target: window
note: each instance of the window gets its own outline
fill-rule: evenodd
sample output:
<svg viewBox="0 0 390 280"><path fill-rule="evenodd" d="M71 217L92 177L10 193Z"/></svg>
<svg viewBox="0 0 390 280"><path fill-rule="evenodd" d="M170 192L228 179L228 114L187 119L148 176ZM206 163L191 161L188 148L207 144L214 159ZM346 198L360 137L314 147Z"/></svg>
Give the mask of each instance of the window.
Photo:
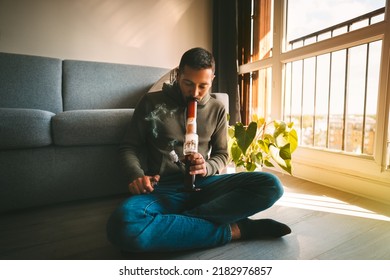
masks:
<svg viewBox="0 0 390 280"><path fill-rule="evenodd" d="M390 0L326 0L282 0L278 1L264 0L238 0L239 60L239 73L241 101L241 118L246 123L250 122L251 115L257 114L268 119L282 119L293 121L299 134L300 147L294 156L294 174L303 178L357 192L363 192L367 197L386 186L390 194L390 170L390 100L390 55L387 51L390 47L390 21L385 8L389 4ZM366 178L360 181L354 177Z"/></svg>
<svg viewBox="0 0 390 280"><path fill-rule="evenodd" d="M375 147L375 135L379 82L379 76L382 41L375 38L367 39L362 35L346 47L341 39L331 46L334 51L328 51L328 45L315 47L315 55L301 58L302 52L290 55L288 62L282 64L283 72L278 79L273 79L275 60L273 60L273 0L244 0L238 1L239 21L239 40L241 75L239 76L241 97L242 119L247 124L253 114L270 117L273 105L271 101L275 96L273 84L275 80L282 84L283 107L281 117L294 122L300 135L300 144L304 146L373 156ZM285 53L334 38L353 31L367 27L384 20L385 0L364 1L360 0L339 1L335 0L321 1L290 0L285 2L286 11L284 21L286 25L285 39L281 38L277 43L287 42L286 46L279 46ZM360 44L360 40L367 40L367 43Z"/></svg>
<svg viewBox="0 0 390 280"><path fill-rule="evenodd" d="M296 124L297 128L300 132L301 145L354 153L359 154L373 155L374 148L379 78L379 69L382 41L376 41L369 43L288 63L285 65L286 79L284 110L285 117Z"/></svg>
<svg viewBox="0 0 390 280"><path fill-rule="evenodd" d="M238 47L240 51L239 62L240 65L247 65L256 62L266 60L272 56L273 45L272 28L272 5L273 1L269 0L245 0L238 1L239 25L239 45ZM268 99L271 90L272 74L271 68L264 67L255 71L246 72L239 76L239 83L242 103L241 106L241 115L243 122L247 123L253 114L267 115L267 107L263 106L264 101Z"/></svg>
<svg viewBox="0 0 390 280"><path fill-rule="evenodd" d="M382 41L369 40L366 44L356 45L331 52L316 50L324 54L296 60L285 65L285 76L288 81L285 85L284 95L287 100L284 109L285 117L293 121L300 132L300 145L358 154L373 155L375 140L376 114L378 95L380 61ZM302 0L289 0L287 8L287 38L292 38L288 43L287 49L292 50L347 33L368 26L384 19L384 1L380 0L362 3L355 9L342 9L343 3L331 1L310 1L306 10L302 9ZM310 5L314 12L306 13ZM330 22L335 24L331 26L326 26ZM309 34L303 36L304 31ZM337 14L337 10L343 10Z"/></svg>

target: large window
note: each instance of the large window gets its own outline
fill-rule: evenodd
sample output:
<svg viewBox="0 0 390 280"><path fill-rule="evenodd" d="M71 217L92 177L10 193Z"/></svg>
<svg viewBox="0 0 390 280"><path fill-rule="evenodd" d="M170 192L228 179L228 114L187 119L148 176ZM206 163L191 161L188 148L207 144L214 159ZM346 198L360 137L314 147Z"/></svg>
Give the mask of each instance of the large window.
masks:
<svg viewBox="0 0 390 280"><path fill-rule="evenodd" d="M374 149L380 62L382 41L376 41L365 44L288 63L285 66L286 78L284 110L285 116L296 124L300 132L301 145L323 148L360 154L373 155Z"/></svg>
<svg viewBox="0 0 390 280"><path fill-rule="evenodd" d="M302 58L302 51L291 55L288 62L282 64L283 71L282 76L283 101L282 117L294 122L299 132L301 145L311 147L357 154L374 155L377 109L381 59L382 40L374 38L369 32L359 36L345 48L345 42L341 40L335 42L332 46L333 51L328 51L328 44L324 44L315 49L316 55ZM240 83L242 107L241 115L244 122L248 122L253 114L269 117L271 112L274 85L272 75L281 75L273 70L272 54L274 49L273 40L273 0L245 0L238 1L239 15L239 47L241 54L239 61L241 68ZM285 4L284 14L285 34L278 42L286 53L332 38L373 25L384 20L385 0L374 0L370 1L354 0L344 1L330 0L326 1L320 0L307 1L303 0L287 0ZM368 41L361 45L361 40Z"/></svg>
<svg viewBox="0 0 390 280"><path fill-rule="evenodd" d="M292 120L299 134L300 148L295 158L297 169L305 164L305 173L309 167L326 177L330 170L338 176L342 174L355 175L388 185L390 160L389 103L389 72L390 25L386 9L390 0L310 0L239 0L238 4L239 52L239 73L241 101L241 116L244 122L249 122L253 113L267 118Z"/></svg>
<svg viewBox="0 0 390 280"><path fill-rule="evenodd" d="M284 95L285 99L284 108L285 117L293 121L300 132L301 145L359 154L373 155L374 151L380 63L382 40L371 40L358 46L358 42L351 47L333 46L337 51L329 52L318 49L322 54L303 59L299 59L285 64L285 77L286 81ZM376 23L384 20L384 0L370 1L353 1L357 7L352 9L341 9L345 4L335 1L310 1L304 10L302 0L289 0L287 7L287 49L291 50L341 35ZM335 13L337 6L344 12ZM334 25L327 26L330 22Z"/></svg>

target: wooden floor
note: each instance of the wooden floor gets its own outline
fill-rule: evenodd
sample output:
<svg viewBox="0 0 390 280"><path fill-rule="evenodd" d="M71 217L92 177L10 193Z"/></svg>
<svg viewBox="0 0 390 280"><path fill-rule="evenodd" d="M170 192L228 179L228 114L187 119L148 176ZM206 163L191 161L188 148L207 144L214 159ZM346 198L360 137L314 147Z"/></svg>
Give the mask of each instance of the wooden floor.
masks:
<svg viewBox="0 0 390 280"><path fill-rule="evenodd" d="M113 197L65 204L0 215L0 259L103 259L231 259L305 260L316 259L338 260L343 259L354 260L359 259L390 260L390 205L385 205L285 175L278 174L285 187L285 195L276 205L264 212L257 214L253 218L269 217L288 224L293 230L292 234L279 239L269 239L246 242L233 242L225 246L206 250L199 250L169 254L123 254L106 240L105 229L107 218L123 197Z"/></svg>

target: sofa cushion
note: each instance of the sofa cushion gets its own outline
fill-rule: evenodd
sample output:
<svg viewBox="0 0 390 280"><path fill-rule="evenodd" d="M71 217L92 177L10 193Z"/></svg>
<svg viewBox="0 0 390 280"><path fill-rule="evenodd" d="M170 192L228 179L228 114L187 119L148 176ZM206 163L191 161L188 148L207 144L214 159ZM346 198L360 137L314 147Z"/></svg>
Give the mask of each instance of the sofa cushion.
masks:
<svg viewBox="0 0 390 280"><path fill-rule="evenodd" d="M60 59L16 54L0 53L0 107L5 108L25 108L45 110L56 113L62 111L62 97L61 93L62 75L62 62Z"/></svg>
<svg viewBox="0 0 390 280"><path fill-rule="evenodd" d="M122 140L126 128L129 123L134 111L133 109L107 109L105 110L76 110L63 112L55 116L52 123L53 129L53 137L55 145L66 146L93 145L102 145L119 144Z"/></svg>
<svg viewBox="0 0 390 280"><path fill-rule="evenodd" d="M168 71L168 69L155 67L109 63L68 60L64 60L63 65L63 89L64 111L74 110L97 109L107 109L134 108L142 95L146 93L153 84L164 74Z"/></svg>
<svg viewBox="0 0 390 280"><path fill-rule="evenodd" d="M224 106L227 113L229 113L229 97L227 93L211 93L210 95L221 102Z"/></svg>
<svg viewBox="0 0 390 280"><path fill-rule="evenodd" d="M51 131L51 119L55 114L51 112L41 110L31 109L0 108L0 149L30 148L46 146L52 144Z"/></svg>
<svg viewBox="0 0 390 280"><path fill-rule="evenodd" d="M169 71L161 77L160 78L160 79L156 81L153 85L148 91L149 92L154 92L161 91L165 83L171 84L176 78L176 68L173 69Z"/></svg>

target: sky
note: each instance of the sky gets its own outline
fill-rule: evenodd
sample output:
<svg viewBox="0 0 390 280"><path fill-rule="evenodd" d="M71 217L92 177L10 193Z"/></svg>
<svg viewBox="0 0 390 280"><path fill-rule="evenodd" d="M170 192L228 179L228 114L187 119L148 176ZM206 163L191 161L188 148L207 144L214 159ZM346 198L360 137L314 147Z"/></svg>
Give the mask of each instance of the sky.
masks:
<svg viewBox="0 0 390 280"><path fill-rule="evenodd" d="M288 41L311 33L322 29L342 22L385 6L385 0L288 0Z"/></svg>

